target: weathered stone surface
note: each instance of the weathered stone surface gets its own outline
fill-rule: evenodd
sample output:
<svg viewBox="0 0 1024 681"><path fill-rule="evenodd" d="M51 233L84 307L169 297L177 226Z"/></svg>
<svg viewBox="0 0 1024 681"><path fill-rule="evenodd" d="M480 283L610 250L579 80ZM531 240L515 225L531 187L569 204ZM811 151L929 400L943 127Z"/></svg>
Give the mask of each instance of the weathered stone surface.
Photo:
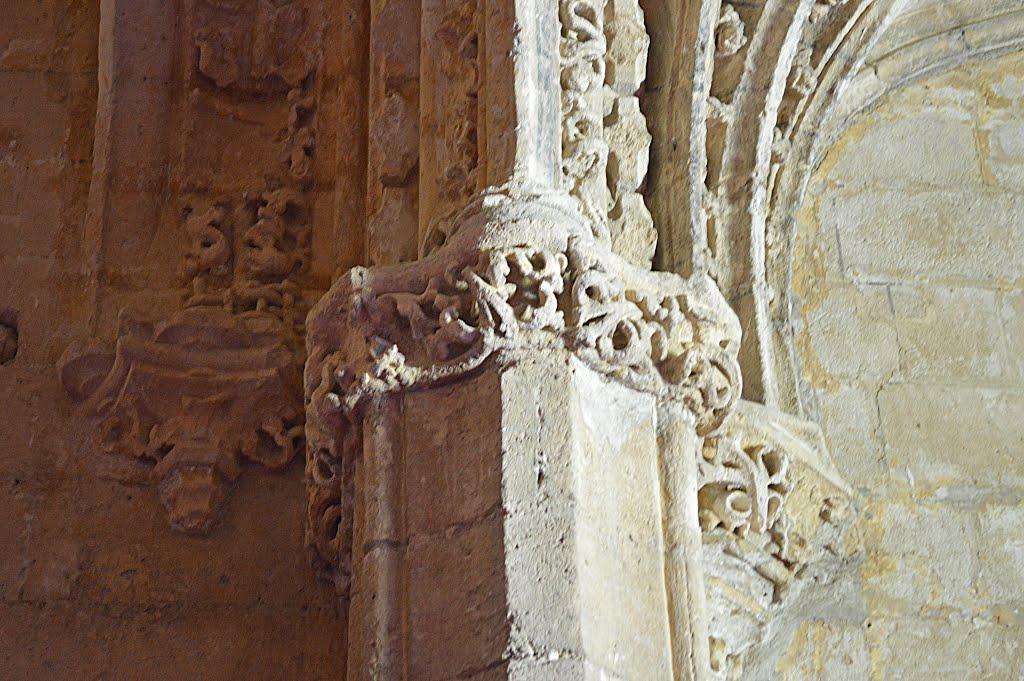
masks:
<svg viewBox="0 0 1024 681"><path fill-rule="evenodd" d="M36 1L0 10L0 591L0 678L621 681L1016 679L1022 676L1024 264L1017 242L1024 215L1024 8L1018 0L801 0L770 2L607 0L178 0ZM315 581L302 541L335 589ZM306 450L306 485L292 461Z"/></svg>
<svg viewBox="0 0 1024 681"><path fill-rule="evenodd" d="M864 496L864 505L847 539L848 570L855 570L864 620L853 631L831 616L789 635L789 649L775 663L783 678L975 678L1010 679L1020 674L1018 661L1022 635L1018 589L1024 481L1020 455L1022 432L1020 290L1020 198L1012 186L1013 154L995 130L1008 131L1022 116L1015 87L1022 62L1019 54L959 68L896 92L856 119L834 145L811 183L813 201L800 213L801 249L815 256L794 269L803 325L797 339L804 380L812 387L823 428L843 474ZM841 654L835 631L857 636L856 650ZM938 5L925 2L919 14L947 22Z"/></svg>
<svg viewBox="0 0 1024 681"><path fill-rule="evenodd" d="M163 143L180 133L208 146L201 155L180 157L179 181L202 183L209 171L220 174L216 189L238 190L238 176L277 169L282 148L275 135L289 128L288 102L252 137L228 145L214 131L254 130L263 112L231 128L222 122L240 111L213 113L203 106L194 118L166 126L164 117L188 108L190 88L181 70L169 82L156 74L163 57L187 70L192 53L189 22L163 22L163 10L202 3L74 2L9 3L0 14L0 241L0 530L5 548L0 567L0 678L90 678L329 679L342 656L340 622L334 595L308 574L300 530L303 511L301 472L293 466L275 476L255 471L239 480L221 525L207 540L188 537L168 529L156 488L133 460L100 454L94 442L98 428L64 396L54 365L70 343L96 335L108 344L116 334L116 316L122 307L142 308L150 319L166 318L178 308L182 294L176 276L191 242L180 215L182 193L191 201L203 188L159 185L152 175L166 171ZM153 97L171 87L181 107L154 108ZM154 241L162 209L168 217L168 237ZM255 169L256 159L269 158L274 168ZM240 258L245 248L242 228L235 249ZM100 208L106 222L88 214Z"/></svg>

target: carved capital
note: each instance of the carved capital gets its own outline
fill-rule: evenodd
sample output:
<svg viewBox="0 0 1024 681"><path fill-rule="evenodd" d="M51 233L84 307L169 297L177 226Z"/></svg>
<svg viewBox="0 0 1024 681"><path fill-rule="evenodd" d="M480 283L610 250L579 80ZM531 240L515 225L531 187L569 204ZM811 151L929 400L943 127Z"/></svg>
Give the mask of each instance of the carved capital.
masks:
<svg viewBox="0 0 1024 681"><path fill-rule="evenodd" d="M465 377L498 351L563 348L611 380L684 406L695 415L700 434L714 432L739 397L740 378L736 356L740 333L732 312L707 278L691 279L640 269L612 252L606 243L595 237L575 202L563 193L517 198L501 193L484 193L463 212L445 248L416 263L385 268L350 270L315 307L307 322L309 357L306 369L308 464L310 491L310 541L322 559L335 566L341 551L339 525L345 462L343 450L355 445L344 436L358 428L361 407L374 397L395 391L420 389Z"/></svg>

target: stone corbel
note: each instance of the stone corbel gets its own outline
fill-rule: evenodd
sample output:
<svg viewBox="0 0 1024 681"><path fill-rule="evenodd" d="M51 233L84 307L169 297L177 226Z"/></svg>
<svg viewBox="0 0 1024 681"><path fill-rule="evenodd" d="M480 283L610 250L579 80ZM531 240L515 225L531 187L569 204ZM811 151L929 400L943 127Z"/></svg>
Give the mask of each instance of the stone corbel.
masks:
<svg viewBox="0 0 1024 681"><path fill-rule="evenodd" d="M830 554L839 554L839 537L851 518L852 493L833 466L818 426L752 402L741 401L715 437L706 439L698 466L698 510L704 545L703 567L708 596L711 669L716 679L738 679L742 674L744 653L760 641L769 622L788 606L787 593L804 567Z"/></svg>
<svg viewBox="0 0 1024 681"><path fill-rule="evenodd" d="M61 379L70 398L84 403L87 412L100 423L97 443L109 454L136 458L149 464L172 528L191 534L207 534L220 517L229 484L239 477L245 460L277 470L288 465L302 445L301 381L292 351L257 321L254 327L221 308L189 308L156 325L138 320L130 313L121 314L117 343L112 350L99 345L70 347L60 362Z"/></svg>
<svg viewBox="0 0 1024 681"><path fill-rule="evenodd" d="M98 443L105 452L136 459L148 465L173 528L190 534L207 534L218 520L230 486L249 464L284 469L302 448L303 418L301 367L305 300L318 294L310 271L317 163L318 109L323 67L320 43L326 21L318 4L307 0L244 3L198 0L163 4L159 11L119 0L103 4L102 23L114 33L101 37L101 64L116 68L140 44L154 41L154 54L142 71L118 68L102 77L95 147L96 160L86 231L94 244L87 265L94 283L94 333L113 302L104 300L113 289L139 306L153 302L152 287L174 287L162 258L181 257L182 305L141 316L121 311L114 347L95 342L67 349L59 367L65 390L99 424ZM160 123L135 129L140 104ZM150 250L130 252L121 246L144 243ZM162 26L179 27L165 36L156 29ZM138 35L141 26L158 32Z"/></svg>

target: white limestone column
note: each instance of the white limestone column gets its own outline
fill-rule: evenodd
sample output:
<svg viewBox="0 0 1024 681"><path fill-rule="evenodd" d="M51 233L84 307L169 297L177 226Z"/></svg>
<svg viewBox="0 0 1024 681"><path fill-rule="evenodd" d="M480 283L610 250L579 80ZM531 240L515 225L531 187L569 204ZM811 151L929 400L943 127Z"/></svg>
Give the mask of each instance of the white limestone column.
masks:
<svg viewBox="0 0 1024 681"><path fill-rule="evenodd" d="M565 128L602 101L604 84L565 71L566 42L589 40L577 68L597 63L604 79L603 8L592 0L429 0L422 5L420 62L420 225L424 257L414 264L354 269L338 280L307 319L309 358L306 369L310 545L349 603L348 680L613 679L624 681L705 681L707 633L702 610L695 463L700 438L720 425L739 395L736 319L710 281L648 271L613 253L606 226L597 225L576 185L562 187Z"/></svg>

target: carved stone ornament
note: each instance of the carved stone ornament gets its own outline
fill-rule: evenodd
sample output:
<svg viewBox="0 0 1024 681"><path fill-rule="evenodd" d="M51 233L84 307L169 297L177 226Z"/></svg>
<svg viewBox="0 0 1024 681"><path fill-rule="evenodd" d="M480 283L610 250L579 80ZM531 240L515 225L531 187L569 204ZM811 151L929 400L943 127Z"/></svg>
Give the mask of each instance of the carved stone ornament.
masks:
<svg viewBox="0 0 1024 681"><path fill-rule="evenodd" d="M85 401L88 411L101 422L98 443L110 454L135 457L153 465L152 473L173 528L193 534L206 534L216 522L224 500L226 485L239 477L245 460L277 469L287 466L301 447L303 437L300 380L292 351L285 347L263 316L238 317L220 308L206 307L183 310L157 326L136 320L131 314L122 313L116 348L71 346L61 360L61 380L72 399Z"/></svg>
<svg viewBox="0 0 1024 681"><path fill-rule="evenodd" d="M718 679L738 679L743 669L743 653L758 641L772 614L785 605L785 594L799 571L811 562L837 550L836 544L849 516L853 495L831 464L820 429L813 424L754 403L741 401L715 438L706 440L698 468L698 512L704 540L704 566L709 612L711 669Z"/></svg>
<svg viewBox="0 0 1024 681"><path fill-rule="evenodd" d="M734 6L730 4L723 4L716 32L716 57L727 57L737 54L746 44L748 40L745 34L745 25Z"/></svg>
<svg viewBox="0 0 1024 681"><path fill-rule="evenodd" d="M344 590L347 580L346 550L352 452L358 451L362 407L373 397L391 392L424 388L466 376L497 352L527 347L563 346L607 378L686 406L695 415L700 433L715 431L739 396L740 382L736 353L740 333L733 314L712 284L702 276L688 281L673 274L654 272L631 265L594 237L576 202L563 193L529 197L528 202L497 192L480 195L459 217L459 227L443 249L416 263L377 269L355 268L316 305L307 322L309 357L306 369L309 510L308 539L321 564Z"/></svg>

